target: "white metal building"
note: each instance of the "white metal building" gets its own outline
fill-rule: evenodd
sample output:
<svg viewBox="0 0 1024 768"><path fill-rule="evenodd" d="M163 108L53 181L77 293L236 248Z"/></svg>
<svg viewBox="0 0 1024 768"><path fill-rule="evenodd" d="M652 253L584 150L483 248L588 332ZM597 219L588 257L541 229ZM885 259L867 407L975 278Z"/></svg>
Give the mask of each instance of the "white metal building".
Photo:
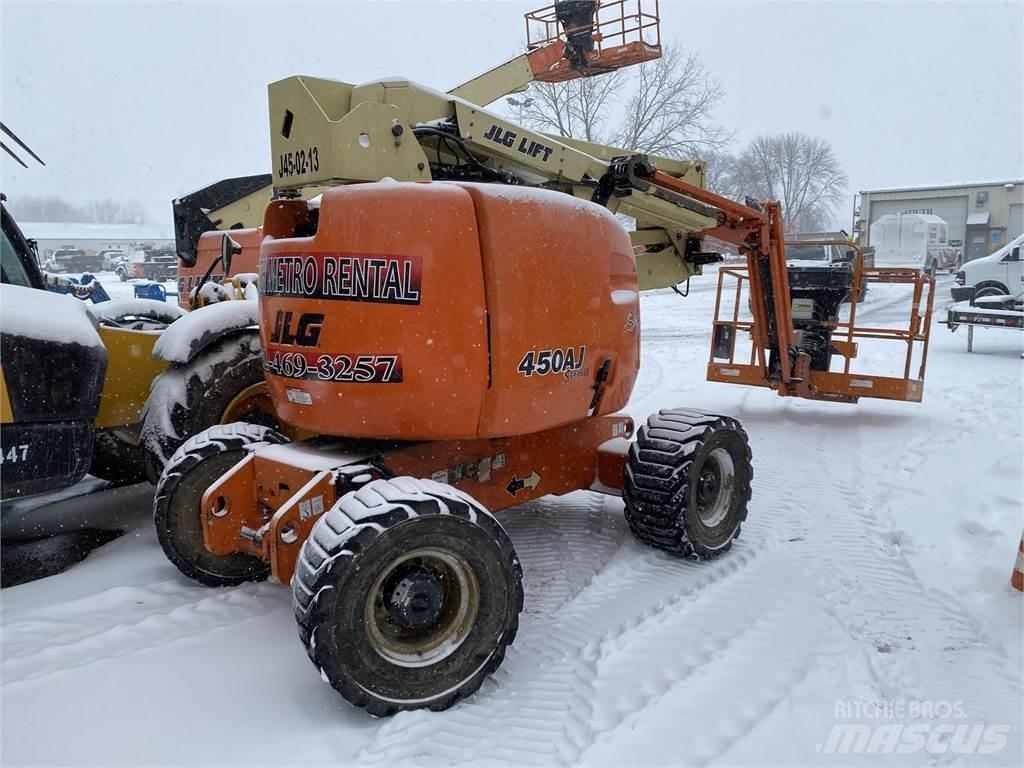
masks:
<svg viewBox="0 0 1024 768"><path fill-rule="evenodd" d="M967 260L981 257L997 249L1024 231L1024 179L870 190L860 192L856 231L862 244L870 245L870 226L886 215L916 214L935 215L949 224L948 238L952 244L962 246Z"/></svg>
<svg viewBox="0 0 1024 768"><path fill-rule="evenodd" d="M40 255L45 258L57 249L66 247L77 248L87 251L117 250L130 251L142 246L163 247L174 247L174 228L155 225L80 223L64 223L19 221L19 226L26 237L37 241Z"/></svg>

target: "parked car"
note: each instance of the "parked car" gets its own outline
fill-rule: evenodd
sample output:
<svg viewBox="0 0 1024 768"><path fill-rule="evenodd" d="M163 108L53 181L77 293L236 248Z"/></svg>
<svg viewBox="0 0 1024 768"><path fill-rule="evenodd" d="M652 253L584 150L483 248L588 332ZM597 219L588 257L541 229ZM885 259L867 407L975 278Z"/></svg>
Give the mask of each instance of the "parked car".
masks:
<svg viewBox="0 0 1024 768"><path fill-rule="evenodd" d="M102 263L95 252L69 247L56 249L51 260L55 272L92 272L99 271Z"/></svg>
<svg viewBox="0 0 1024 768"><path fill-rule="evenodd" d="M957 273L955 279L956 284L951 290L952 298L957 302L971 300L987 296L1006 295L1015 296L1024 291L1024 257L1024 233L988 256L967 262Z"/></svg>
<svg viewBox="0 0 1024 768"><path fill-rule="evenodd" d="M124 251L110 249L112 250L104 250L99 252L98 256L101 262L101 267L103 271L115 271L118 265L127 259L127 255Z"/></svg>
<svg viewBox="0 0 1024 768"><path fill-rule="evenodd" d="M114 269L122 281L130 279L143 279L161 282L175 280L177 269L177 257L174 250L170 248L146 248L134 252L121 264Z"/></svg>

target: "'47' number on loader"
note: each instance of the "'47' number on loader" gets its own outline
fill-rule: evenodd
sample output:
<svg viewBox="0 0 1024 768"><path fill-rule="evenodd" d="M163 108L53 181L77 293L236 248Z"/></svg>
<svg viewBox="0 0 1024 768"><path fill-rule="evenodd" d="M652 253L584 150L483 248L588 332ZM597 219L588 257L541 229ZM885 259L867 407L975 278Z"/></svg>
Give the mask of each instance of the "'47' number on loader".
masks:
<svg viewBox="0 0 1024 768"><path fill-rule="evenodd" d="M26 462L29 449L29 444L11 445L5 453L0 448L0 464L7 463Z"/></svg>
<svg viewBox="0 0 1024 768"><path fill-rule="evenodd" d="M562 349L531 351L527 352L520 363L517 370L526 377L530 377L535 374L542 376L551 373L556 374L580 369L584 365L585 353L585 346Z"/></svg>

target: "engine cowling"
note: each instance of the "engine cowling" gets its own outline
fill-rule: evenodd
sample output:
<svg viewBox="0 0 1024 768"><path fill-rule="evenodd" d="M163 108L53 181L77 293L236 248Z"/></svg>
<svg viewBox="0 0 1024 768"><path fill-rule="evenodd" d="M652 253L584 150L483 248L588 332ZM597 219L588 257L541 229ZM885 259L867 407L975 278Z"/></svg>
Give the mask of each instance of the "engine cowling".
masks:
<svg viewBox="0 0 1024 768"><path fill-rule="evenodd" d="M639 363L639 314L636 265L628 234L606 209L561 193L493 185L383 182L334 188L323 193L318 210L301 201L276 201L267 208L260 260L260 329L266 376L278 415L291 424L322 434L354 437L425 440L506 436L534 432L621 409L631 394Z"/></svg>

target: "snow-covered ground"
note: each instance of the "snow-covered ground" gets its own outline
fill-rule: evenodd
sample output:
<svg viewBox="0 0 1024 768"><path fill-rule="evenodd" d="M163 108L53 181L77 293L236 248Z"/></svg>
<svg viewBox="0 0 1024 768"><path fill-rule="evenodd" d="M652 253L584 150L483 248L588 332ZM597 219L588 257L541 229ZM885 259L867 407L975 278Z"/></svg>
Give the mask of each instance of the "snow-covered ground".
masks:
<svg viewBox="0 0 1024 768"><path fill-rule="evenodd" d="M845 765L1022 764L1022 597L1007 586L1024 520L1024 437L1022 433L1022 333L980 330L968 355L964 333L935 327L923 405L865 401L855 406L782 399L768 391L704 382L714 277L694 281L689 299L660 291L643 296L643 370L628 411L639 419L660 407L682 405L735 415L748 429L754 454L754 492L748 522L733 552L713 564L682 562L637 544L625 529L619 500L583 492L533 503L501 514L523 562L528 593L520 633L504 664L473 698L444 713L414 712L379 721L351 708L321 681L296 638L288 589L271 583L211 591L186 581L163 557L143 507L135 529L64 574L2 592L2 755L4 764L411 765ZM883 325L895 319L900 287L873 288L860 317ZM857 724L865 724L871 739L859 747L888 754L857 755ZM941 277L937 304L948 304L950 277Z"/></svg>

